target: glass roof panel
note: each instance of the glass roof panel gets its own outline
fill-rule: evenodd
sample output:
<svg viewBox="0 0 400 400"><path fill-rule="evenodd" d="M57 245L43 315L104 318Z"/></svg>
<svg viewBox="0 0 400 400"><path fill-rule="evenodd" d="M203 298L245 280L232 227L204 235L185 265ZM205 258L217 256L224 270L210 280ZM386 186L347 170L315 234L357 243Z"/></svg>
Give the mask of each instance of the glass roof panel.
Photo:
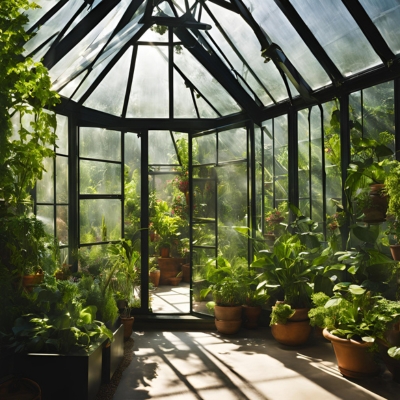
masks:
<svg viewBox="0 0 400 400"><path fill-rule="evenodd" d="M149 144L148 149L149 163L150 165L171 164L171 158L173 155L176 160L176 153L170 131L148 131L148 142Z"/></svg>
<svg viewBox="0 0 400 400"><path fill-rule="evenodd" d="M369 43L343 4L340 0L332 0L328 2L323 0L292 0L291 2L298 12L332 60L345 77L362 71L382 63L382 62Z"/></svg>
<svg viewBox="0 0 400 400"><path fill-rule="evenodd" d="M162 12L166 14L171 17L173 17L175 16L172 9L171 8L167 1L161 2L158 6L153 9L153 15L157 15L161 12Z"/></svg>
<svg viewBox="0 0 400 400"><path fill-rule="evenodd" d="M169 92L168 69L168 49L160 46L139 46L135 66L127 113L127 118L167 118L169 115Z"/></svg>
<svg viewBox="0 0 400 400"><path fill-rule="evenodd" d="M180 74L176 71L174 71L174 117L179 118L197 118L196 110L193 101L190 88L186 87L185 83Z"/></svg>
<svg viewBox="0 0 400 400"><path fill-rule="evenodd" d="M40 8L27 10L25 13L29 18L29 22L25 25L25 29L28 30L30 28L49 11L58 3L61 1L59 0L41 0L39 6L40 4ZM36 1L37 5L40 1ZM71 0L70 3L70 7L72 3L72 1Z"/></svg>
<svg viewBox="0 0 400 400"><path fill-rule="evenodd" d="M114 115L121 116L128 78L129 70L132 54L132 46L125 53L96 88L89 98L84 102L84 106L105 112Z"/></svg>
<svg viewBox="0 0 400 400"><path fill-rule="evenodd" d="M288 95L279 72L273 62L264 63L264 58L261 57L261 49L260 44L253 31L238 14L231 12L227 12L227 10L212 3L208 2L207 4L210 10L218 20L222 27L236 47L244 57L249 65L268 89L275 101L281 101L287 99ZM213 34L211 29L210 34Z"/></svg>
<svg viewBox="0 0 400 400"><path fill-rule="evenodd" d="M253 16L274 43L281 47L282 50L309 85L314 90L327 85L332 82L317 60L303 41L297 32L273 0L265 0L261 1L249 0L244 0L247 6L251 8Z"/></svg>
<svg viewBox="0 0 400 400"><path fill-rule="evenodd" d="M241 110L235 101L219 83L216 79L212 77L206 69L184 48L183 48L180 54L176 54L174 57L174 62L185 75L206 98L211 102L221 115L226 115L241 111Z"/></svg>
<svg viewBox="0 0 400 400"><path fill-rule="evenodd" d="M48 21L37 30L35 36L24 45L25 50L24 55L29 54L43 43L49 38L55 34L59 34L78 10L82 3L82 0L71 0L65 5ZM42 16L42 9L36 9L28 12L27 14L31 20L26 27L27 28L39 20ZM48 43L45 47L46 52L49 48L51 43ZM43 0L37 3L42 4Z"/></svg>
<svg viewBox="0 0 400 400"><path fill-rule="evenodd" d="M400 51L400 4L399 0L360 0L361 3L370 17L393 52L396 54Z"/></svg>
<svg viewBox="0 0 400 400"><path fill-rule="evenodd" d="M218 118L219 116L215 110L201 97L196 96L195 100L197 105L200 117L201 118L206 118L204 119L211 118Z"/></svg>
<svg viewBox="0 0 400 400"><path fill-rule="evenodd" d="M154 28L154 26L149 29L142 35L140 40L142 41L153 42L167 42L168 40L168 35L167 31L163 34L158 33Z"/></svg>
<svg viewBox="0 0 400 400"><path fill-rule="evenodd" d="M235 69L249 85L264 105L269 105L273 103L266 91L262 86L262 84L258 79L256 75L255 77L247 64L242 60L239 57L232 47L225 38L212 19L207 13L203 13L202 22L212 25L212 28L207 35L203 35L215 52L227 66L230 69ZM211 36L213 40L217 43L218 47L217 48L208 36ZM222 51L221 55L220 49Z"/></svg>
<svg viewBox="0 0 400 400"><path fill-rule="evenodd" d="M127 5L127 0L119 3L119 7L115 7L89 34L51 69L50 74L53 80L53 88L57 90L93 62L98 54L106 44L125 10Z"/></svg>

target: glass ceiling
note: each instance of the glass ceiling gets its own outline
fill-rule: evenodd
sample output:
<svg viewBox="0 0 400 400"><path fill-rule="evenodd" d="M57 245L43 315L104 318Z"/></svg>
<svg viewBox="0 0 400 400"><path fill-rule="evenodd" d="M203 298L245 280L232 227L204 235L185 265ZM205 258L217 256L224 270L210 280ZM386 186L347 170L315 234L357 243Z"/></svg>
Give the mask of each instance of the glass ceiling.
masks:
<svg viewBox="0 0 400 400"><path fill-rule="evenodd" d="M400 0L167 0L35 0L41 8L29 11L30 20L27 29L36 35L25 45L25 55L44 62L49 69L54 88L64 97L82 106L122 118L211 119L240 114L257 122L262 112L277 104L297 100L311 102L316 93L327 88L340 86L348 80L377 68L390 68L400 51Z"/></svg>

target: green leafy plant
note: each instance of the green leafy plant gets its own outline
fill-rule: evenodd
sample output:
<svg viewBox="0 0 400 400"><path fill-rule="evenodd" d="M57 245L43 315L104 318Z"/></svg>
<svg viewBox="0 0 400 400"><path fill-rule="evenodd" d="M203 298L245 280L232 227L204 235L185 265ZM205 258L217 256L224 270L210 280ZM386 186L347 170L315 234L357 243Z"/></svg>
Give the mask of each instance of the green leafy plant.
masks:
<svg viewBox="0 0 400 400"><path fill-rule="evenodd" d="M368 342L374 342L376 338L383 338L386 331L390 325L397 322L400 318L400 304L395 301L388 300L379 295L375 295L371 292L361 286L348 283L341 283L335 286L334 296L328 299L323 307L322 304L325 298L321 296L321 304L310 312L311 322L317 324L328 329L331 334L342 338Z"/></svg>
<svg viewBox="0 0 400 400"><path fill-rule="evenodd" d="M292 317L295 313L295 310L288 304L284 304L286 303L279 302L274 307L273 305L272 310L270 318L270 324L271 326L275 324L286 324L288 318Z"/></svg>
<svg viewBox="0 0 400 400"><path fill-rule="evenodd" d="M41 177L44 170L43 160L48 157L53 157L55 152L49 147L55 145L56 137L55 131L56 123L56 117L53 112L49 112L59 100L59 96L51 88L51 82L47 69L39 62L35 62L30 58L22 58L23 45L30 37L23 28L28 21L25 11L38 6L29 0L12 0L3 3L0 12L0 57L2 61L0 69L0 198L4 199L9 208L20 214L24 213L27 205L31 203L30 190ZM13 137L12 122L13 117L20 123L17 134Z"/></svg>
<svg viewBox="0 0 400 400"><path fill-rule="evenodd" d="M243 274L243 268L240 266L233 268L230 262L226 259L222 257L217 257L217 259L212 259L207 262L208 266L206 279L211 285L207 288L201 290L200 294L201 298L205 298L211 291L216 304L222 306L234 306L243 304L244 298L244 284L241 278Z"/></svg>

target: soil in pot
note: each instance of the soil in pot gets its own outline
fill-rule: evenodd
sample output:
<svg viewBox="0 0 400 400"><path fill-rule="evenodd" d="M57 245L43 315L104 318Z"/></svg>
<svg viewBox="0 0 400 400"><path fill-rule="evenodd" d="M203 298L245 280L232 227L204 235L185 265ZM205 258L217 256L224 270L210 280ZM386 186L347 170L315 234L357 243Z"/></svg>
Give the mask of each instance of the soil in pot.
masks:
<svg viewBox="0 0 400 400"><path fill-rule="evenodd" d="M343 339L333 335L325 328L322 335L327 339L330 340L334 349L339 369L343 376L354 379L360 379L375 376L379 373L379 367L374 358L374 354L370 350L372 343L362 342L358 342L354 340Z"/></svg>

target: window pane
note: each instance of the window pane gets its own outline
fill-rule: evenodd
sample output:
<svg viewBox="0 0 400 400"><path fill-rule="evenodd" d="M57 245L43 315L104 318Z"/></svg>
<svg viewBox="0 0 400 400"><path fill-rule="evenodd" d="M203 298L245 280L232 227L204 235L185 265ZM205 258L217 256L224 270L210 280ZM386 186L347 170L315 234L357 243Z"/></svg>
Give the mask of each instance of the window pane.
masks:
<svg viewBox="0 0 400 400"><path fill-rule="evenodd" d="M206 164L210 163L215 164L216 162L216 137L215 133L210 135L201 136L193 139L193 146L197 149L193 154L193 159L194 163L202 164Z"/></svg>
<svg viewBox="0 0 400 400"><path fill-rule="evenodd" d="M54 160L51 158L46 158L43 162L45 168L45 172L44 172L41 180L37 182L36 189L37 203L54 203L54 179L53 181L54 173Z"/></svg>
<svg viewBox="0 0 400 400"><path fill-rule="evenodd" d="M68 203L68 157L57 156L56 159L56 203Z"/></svg>
<svg viewBox="0 0 400 400"><path fill-rule="evenodd" d="M56 209L56 216L57 214L56 223L56 235L59 242L63 245L67 245L68 243L68 207L66 206L57 206Z"/></svg>
<svg viewBox="0 0 400 400"><path fill-rule="evenodd" d="M172 159L177 160L176 156L176 152L170 131L149 131L148 142L149 140L149 164L154 165L167 164L174 165L178 165L178 161L172 161Z"/></svg>
<svg viewBox="0 0 400 400"><path fill-rule="evenodd" d="M80 243L90 243L114 240L120 239L121 235L121 200L99 199L91 199L89 200L80 200Z"/></svg>
<svg viewBox="0 0 400 400"><path fill-rule="evenodd" d="M66 155L68 155L68 117L67 117L57 114L57 128L56 133L58 138L56 142L57 147L56 149L56 153Z"/></svg>
<svg viewBox="0 0 400 400"><path fill-rule="evenodd" d="M121 164L114 164L103 162L80 160L80 194L121 194Z"/></svg>
<svg viewBox="0 0 400 400"><path fill-rule="evenodd" d="M43 222L45 230L48 234L53 235L54 235L54 207L52 206L46 206L38 205L37 208L37 218Z"/></svg>
<svg viewBox="0 0 400 400"><path fill-rule="evenodd" d="M246 141L247 137L245 128L239 128L218 133L218 140L219 144L218 149L218 161L220 162L232 160L245 159L246 157L247 143Z"/></svg>
<svg viewBox="0 0 400 400"><path fill-rule="evenodd" d="M81 157L116 161L121 161L121 134L120 132L97 128L80 128L80 132L79 153Z"/></svg>

